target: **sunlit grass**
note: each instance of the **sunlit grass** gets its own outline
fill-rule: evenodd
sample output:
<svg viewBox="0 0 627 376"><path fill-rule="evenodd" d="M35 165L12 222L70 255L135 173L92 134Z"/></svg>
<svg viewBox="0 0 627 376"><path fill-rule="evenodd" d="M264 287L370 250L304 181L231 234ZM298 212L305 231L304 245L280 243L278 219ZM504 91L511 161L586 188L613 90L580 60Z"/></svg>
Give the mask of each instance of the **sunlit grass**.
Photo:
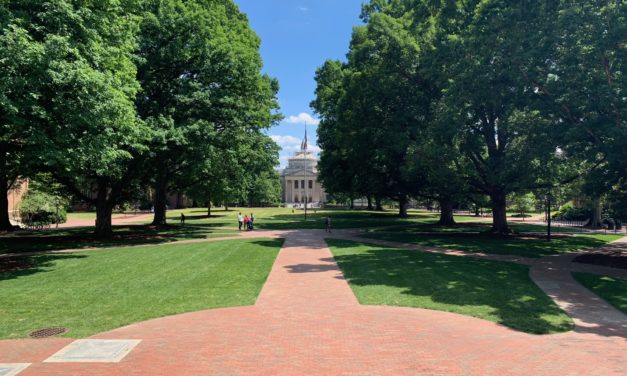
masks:
<svg viewBox="0 0 627 376"><path fill-rule="evenodd" d="M491 321L525 332L542 334L566 331L572 329L572 320L543 293L531 280L526 266L510 263L490 261L374 246L342 240L326 240L344 275L361 304L401 306L432 309L458 313Z"/></svg>
<svg viewBox="0 0 627 376"><path fill-rule="evenodd" d="M249 305L254 304L282 244L282 240L237 240L231 241L131 248L73 254L42 255L19 259L23 263L31 264L29 268L0 274L0 338L24 338L30 331L48 327L61 326L69 329L67 336L77 338L120 327L131 323L168 315L212 308Z"/></svg>

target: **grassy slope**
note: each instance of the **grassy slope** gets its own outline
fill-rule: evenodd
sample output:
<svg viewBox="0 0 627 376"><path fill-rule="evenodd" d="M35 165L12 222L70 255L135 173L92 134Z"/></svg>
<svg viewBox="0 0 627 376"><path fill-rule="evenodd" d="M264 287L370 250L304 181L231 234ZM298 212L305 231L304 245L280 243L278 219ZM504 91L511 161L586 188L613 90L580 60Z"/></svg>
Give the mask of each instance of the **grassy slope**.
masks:
<svg viewBox="0 0 627 376"><path fill-rule="evenodd" d="M532 333L550 333L568 331L572 326L572 321L529 279L527 267L514 264L416 252L404 250L378 247L340 240L327 240L339 265L361 304L404 306L449 311L493 321L521 331Z"/></svg>
<svg viewBox="0 0 627 376"><path fill-rule="evenodd" d="M27 258L34 265L30 269L9 273L0 273L0 338L15 338L26 337L30 331L51 326L69 327L68 336L75 338L87 336L135 322L178 313L221 307L250 305L254 303L278 253L283 240L238 240L222 242L135 248L73 254L46 255Z"/></svg>
<svg viewBox="0 0 627 376"><path fill-rule="evenodd" d="M584 273L572 273L576 280L614 306L621 311L627 314L627 279L623 279L604 276L600 276Z"/></svg>

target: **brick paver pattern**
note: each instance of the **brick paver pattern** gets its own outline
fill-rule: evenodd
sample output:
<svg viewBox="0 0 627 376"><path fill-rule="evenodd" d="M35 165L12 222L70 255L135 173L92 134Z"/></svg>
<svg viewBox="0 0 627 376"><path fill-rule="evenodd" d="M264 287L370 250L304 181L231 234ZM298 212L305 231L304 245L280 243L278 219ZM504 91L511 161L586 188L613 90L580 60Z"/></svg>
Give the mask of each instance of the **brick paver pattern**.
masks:
<svg viewBox="0 0 627 376"><path fill-rule="evenodd" d="M620 313L607 319L589 316L584 307L574 304L582 299L595 315L605 315L613 309L600 299L588 301L592 294L580 286L560 279L570 274L568 258L540 259L535 261L518 257L506 260L531 265L531 275L574 318L577 325L576 330L564 334L538 336L518 332L491 322L451 313L411 308L359 305L324 241L325 232L313 230L246 233L243 237L285 237L286 241L254 306L201 311L146 321L94 336L103 339L142 339L141 343L120 363L110 364L87 363L83 364L41 363L47 358L71 342L71 339L23 340L0 341L0 363L34 363L20 375L226 375L275 374L445 375L627 375L627 337L625 315ZM356 239L353 232L337 232L332 237ZM439 251L389 242L388 244L424 251ZM460 256L469 255L451 250L446 252ZM366 238L359 241L378 243Z"/></svg>

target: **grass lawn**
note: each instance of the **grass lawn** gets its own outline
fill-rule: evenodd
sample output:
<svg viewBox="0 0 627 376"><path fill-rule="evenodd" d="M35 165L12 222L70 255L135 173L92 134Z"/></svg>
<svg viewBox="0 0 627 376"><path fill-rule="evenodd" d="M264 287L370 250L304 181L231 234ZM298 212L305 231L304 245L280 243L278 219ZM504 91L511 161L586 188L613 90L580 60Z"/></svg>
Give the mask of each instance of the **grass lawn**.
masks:
<svg viewBox="0 0 627 376"><path fill-rule="evenodd" d="M573 324L570 318L545 295L528 277L528 267L516 264L434 254L368 245L342 240L328 239L328 243L336 260L361 304L415 307L454 312L496 322L517 330L536 334L563 332L571 329Z"/></svg>
<svg viewBox="0 0 627 376"><path fill-rule="evenodd" d="M29 332L46 327L59 326L69 328L68 337L81 338L143 320L185 312L222 307L253 305L269 273L283 241L279 240L252 239L231 241L131 248L70 254L45 255L22 258L22 262L31 264L29 268L17 271L0 273L0 338L26 338Z"/></svg>
<svg viewBox="0 0 627 376"><path fill-rule="evenodd" d="M114 226L114 236L110 239L97 239L93 237L92 228L78 228L40 231L21 231L0 236L0 253L15 253L96 247L102 247L132 245L153 244L185 240L211 238L237 235L236 231L229 230L196 228L173 226L162 228L138 225L136 226ZM0 263L0 271L3 267Z"/></svg>
<svg viewBox="0 0 627 376"><path fill-rule="evenodd" d="M308 221L304 222L304 213L303 209L275 208L232 208L228 211L221 209L212 210L212 216L208 218L206 209L194 208L195 209L173 210L168 212L168 222L175 223L179 220L181 212L186 215L186 224L191 225L199 225L211 227L237 227L237 214L241 211L243 215L253 212L256 220L256 228L268 230L305 229L324 229L324 220L327 216L331 217L333 228L340 229L408 225L423 223L432 223L438 220L438 213L411 211L409 218L399 218L396 211L390 210L382 212L361 210L329 209L319 210L308 209Z"/></svg>
<svg viewBox="0 0 627 376"><path fill-rule="evenodd" d="M494 254L506 254L530 257L539 257L575 251L588 248L599 247L622 237L622 235L588 234L563 234L554 236L550 243L541 235L522 234L517 235L501 236L476 231L487 225L475 224L465 224L450 228L440 228L433 226L429 226L430 233L426 233L427 226L419 226L391 231L385 230L374 230L362 236L369 238L408 243L413 243L422 245L463 250L473 252L482 252Z"/></svg>
<svg viewBox="0 0 627 376"><path fill-rule="evenodd" d="M598 295L627 315L627 279L616 278L605 276L601 276L584 273L573 273L574 278L584 286Z"/></svg>

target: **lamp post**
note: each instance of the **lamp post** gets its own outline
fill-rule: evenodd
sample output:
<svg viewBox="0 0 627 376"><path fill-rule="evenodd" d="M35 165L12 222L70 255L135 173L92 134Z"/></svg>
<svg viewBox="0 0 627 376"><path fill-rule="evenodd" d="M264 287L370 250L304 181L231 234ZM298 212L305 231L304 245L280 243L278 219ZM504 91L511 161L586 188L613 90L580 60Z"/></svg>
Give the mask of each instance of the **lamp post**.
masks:
<svg viewBox="0 0 627 376"><path fill-rule="evenodd" d="M547 241L551 241L551 191L549 190L546 197L547 198L546 202L547 202L546 212L547 216Z"/></svg>
<svg viewBox="0 0 627 376"><path fill-rule="evenodd" d="M308 143L307 136L307 123L305 120L305 137L303 143L303 152L304 164L303 162L304 170L304 183L305 185L304 190L305 194L304 201L305 206L304 209L305 221L307 221L307 213L308 197L308 193L307 189L308 185L307 178L307 147L308 149L307 141Z"/></svg>

